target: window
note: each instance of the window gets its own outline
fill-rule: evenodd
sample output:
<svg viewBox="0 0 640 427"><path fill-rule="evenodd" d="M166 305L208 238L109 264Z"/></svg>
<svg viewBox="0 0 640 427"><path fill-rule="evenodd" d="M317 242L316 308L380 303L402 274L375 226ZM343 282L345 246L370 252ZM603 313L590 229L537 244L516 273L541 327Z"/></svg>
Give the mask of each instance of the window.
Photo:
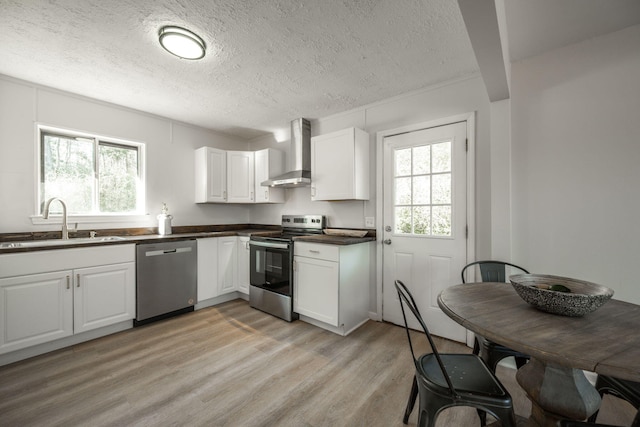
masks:
<svg viewBox="0 0 640 427"><path fill-rule="evenodd" d="M394 150L394 189L395 233L440 237L450 237L452 233L452 206L451 141L445 141L431 144Z"/></svg>
<svg viewBox="0 0 640 427"><path fill-rule="evenodd" d="M47 128L40 128L40 143L39 172L40 176L39 197L40 215L46 200L56 196L64 201L69 215L128 215L144 213L144 184L142 170L144 146L142 144ZM60 205L56 203L51 207L61 211Z"/></svg>

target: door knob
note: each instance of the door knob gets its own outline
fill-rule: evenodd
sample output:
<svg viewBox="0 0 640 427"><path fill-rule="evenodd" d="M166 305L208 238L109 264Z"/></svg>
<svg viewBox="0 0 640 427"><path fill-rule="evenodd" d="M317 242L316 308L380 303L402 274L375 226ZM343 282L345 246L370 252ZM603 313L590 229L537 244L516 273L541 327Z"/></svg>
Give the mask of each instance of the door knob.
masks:
<svg viewBox="0 0 640 427"><path fill-rule="evenodd" d="M392 239L386 239L382 241L383 244L390 245L392 241L390 240Z"/></svg>

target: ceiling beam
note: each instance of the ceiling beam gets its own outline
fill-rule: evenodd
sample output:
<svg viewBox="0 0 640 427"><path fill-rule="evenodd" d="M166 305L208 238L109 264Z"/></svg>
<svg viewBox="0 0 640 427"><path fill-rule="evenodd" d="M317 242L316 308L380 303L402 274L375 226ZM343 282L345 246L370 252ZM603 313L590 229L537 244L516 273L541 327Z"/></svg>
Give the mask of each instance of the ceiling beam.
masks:
<svg viewBox="0 0 640 427"><path fill-rule="evenodd" d="M506 25L503 26L503 37L501 37L500 22L504 23L504 5L500 2L500 17L495 3L502 0L458 0L459 5L476 58L482 76L491 102L507 99L510 97L509 82L509 70L510 62L505 59L504 52L508 49L503 49L503 40L506 40Z"/></svg>

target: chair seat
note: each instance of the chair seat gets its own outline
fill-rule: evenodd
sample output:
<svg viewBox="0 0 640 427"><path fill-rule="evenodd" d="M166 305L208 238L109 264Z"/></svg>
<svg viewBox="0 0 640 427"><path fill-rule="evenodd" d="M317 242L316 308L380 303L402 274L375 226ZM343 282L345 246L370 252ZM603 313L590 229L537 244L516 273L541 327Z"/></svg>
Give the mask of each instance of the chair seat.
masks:
<svg viewBox="0 0 640 427"><path fill-rule="evenodd" d="M405 285L400 280L396 280L395 285L400 303L406 332L415 366L415 374L402 423L407 424L417 398L419 397L419 406L418 427L435 427L438 415L442 410L454 406L467 406L474 407L478 413L482 426L486 425L486 413L492 414L505 427L516 427L516 420L511 397L507 391L480 357L474 354L440 354L421 315L413 297ZM405 305L419 323L430 346L432 352L416 357L405 311Z"/></svg>
<svg viewBox="0 0 640 427"><path fill-rule="evenodd" d="M520 352L504 346L495 342L489 340L483 337L480 337L481 344L484 348L492 350L501 352L510 353L514 356L523 357L528 359L531 357L528 355Z"/></svg>
<svg viewBox="0 0 640 427"><path fill-rule="evenodd" d="M601 397L605 394L610 394L613 396L626 400L637 409L640 409L640 383L599 374L595 386ZM632 424L632 427L640 427L640 410L638 410ZM589 417L589 422L594 422L597 418L599 410L597 411Z"/></svg>
<svg viewBox="0 0 640 427"><path fill-rule="evenodd" d="M492 371L495 372L496 367L499 362L506 357L513 356L516 360L517 367L518 369L526 363L530 358L530 356L521 352L509 348L480 336L476 336L479 342L479 354L487 364Z"/></svg>
<svg viewBox="0 0 640 427"><path fill-rule="evenodd" d="M628 401L636 408L640 408L640 383L602 375L598 377L596 388L599 390L606 389L606 392L613 395Z"/></svg>
<svg viewBox="0 0 640 427"><path fill-rule="evenodd" d="M483 400L483 397L494 404L501 404L505 407L511 406L511 398L508 393L491 372L483 361L478 356L471 354L440 354L455 390L461 395L473 395L475 399ZM440 388L442 394L451 395L450 390L434 355L431 353L419 356L417 369L421 370L419 377L430 383L432 388Z"/></svg>

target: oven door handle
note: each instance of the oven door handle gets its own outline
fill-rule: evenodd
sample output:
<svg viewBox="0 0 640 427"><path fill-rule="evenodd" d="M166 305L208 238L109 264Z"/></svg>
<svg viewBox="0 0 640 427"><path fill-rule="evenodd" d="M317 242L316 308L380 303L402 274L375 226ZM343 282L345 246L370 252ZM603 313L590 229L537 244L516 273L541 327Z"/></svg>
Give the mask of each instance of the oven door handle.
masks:
<svg viewBox="0 0 640 427"><path fill-rule="evenodd" d="M253 241L249 241L249 244L253 246L257 246L271 248L284 249L288 249L290 244L286 243L275 243L269 242Z"/></svg>

